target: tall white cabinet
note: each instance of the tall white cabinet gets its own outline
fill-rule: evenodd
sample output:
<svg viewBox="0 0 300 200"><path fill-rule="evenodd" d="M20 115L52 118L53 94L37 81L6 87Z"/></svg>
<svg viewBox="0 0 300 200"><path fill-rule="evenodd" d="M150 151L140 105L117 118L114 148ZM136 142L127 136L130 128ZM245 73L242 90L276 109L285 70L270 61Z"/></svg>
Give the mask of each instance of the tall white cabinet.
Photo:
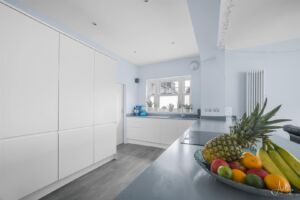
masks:
<svg viewBox="0 0 300 200"><path fill-rule="evenodd" d="M116 90L116 61L75 40L0 3L0 152L0 200L17 200L26 196L30 199L32 193L37 194L40 190L49 191L55 187L72 180L72 175L81 174L112 158L116 152L116 109L117 105Z"/></svg>
<svg viewBox="0 0 300 200"><path fill-rule="evenodd" d="M63 130L84 127L93 125L93 100L94 68L94 51L91 49L61 34L60 37L60 61L59 84L59 129Z"/></svg>
<svg viewBox="0 0 300 200"><path fill-rule="evenodd" d="M58 180L58 141L57 137L58 121L58 68L59 58L58 54L59 44L59 33L1 4L0 5L0 96L0 199L5 200L11 200L18 199Z"/></svg>
<svg viewBox="0 0 300 200"><path fill-rule="evenodd" d="M25 17L21 14L1 4L0 5L0 96L0 139L25 135L36 133L48 132L57 130L58 100L58 61L59 35L56 31L52 30L29 18Z"/></svg>
<svg viewBox="0 0 300 200"><path fill-rule="evenodd" d="M104 55L97 53L95 55L95 124L104 124L109 123L116 122L117 118L117 98L116 75L116 61L115 61Z"/></svg>
<svg viewBox="0 0 300 200"><path fill-rule="evenodd" d="M86 128L82 128L60 132L59 135L59 178L61 179L66 177L72 174L93 164L93 127L88 127Z"/></svg>
<svg viewBox="0 0 300 200"><path fill-rule="evenodd" d="M103 159L108 156L116 153L116 136L117 128L116 130L117 112L117 98L116 75L116 62L110 58L104 55L95 52L95 89L95 97L94 101L95 113L94 125L95 123L94 132L95 136L94 140L95 152L94 150L95 163Z"/></svg>
<svg viewBox="0 0 300 200"><path fill-rule="evenodd" d="M0 200L9 200L18 199L52 183L58 180L58 159L57 155L58 153L57 132L52 132L50 133L33 135L31 136L21 137L5 140L0 140Z"/></svg>

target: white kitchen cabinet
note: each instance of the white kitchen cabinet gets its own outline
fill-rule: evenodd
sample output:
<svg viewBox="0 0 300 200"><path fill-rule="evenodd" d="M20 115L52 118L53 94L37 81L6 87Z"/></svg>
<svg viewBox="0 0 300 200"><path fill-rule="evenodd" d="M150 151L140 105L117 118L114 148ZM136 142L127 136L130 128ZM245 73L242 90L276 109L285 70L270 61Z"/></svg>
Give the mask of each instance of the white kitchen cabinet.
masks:
<svg viewBox="0 0 300 200"><path fill-rule="evenodd" d="M116 61L115 61L108 57L99 53L95 53L95 97L94 103L95 107L95 124L104 124L109 123L116 122L117 118L117 97L116 74Z"/></svg>
<svg viewBox="0 0 300 200"><path fill-rule="evenodd" d="M93 95L94 85L94 51L78 42L71 39L61 34L60 37L60 72L59 76L60 80L59 85L59 129L62 130L71 129L81 127L89 126L93 125Z"/></svg>
<svg viewBox="0 0 300 200"><path fill-rule="evenodd" d="M116 124L106 124L108 125L99 126L95 126L94 129L94 143L95 149L94 154L95 152L95 162L98 162L106 158L115 154L116 154Z"/></svg>
<svg viewBox="0 0 300 200"><path fill-rule="evenodd" d="M147 118L136 118L132 117L134 118L127 118L127 138L137 140L155 143L161 143L161 136L160 138L161 132L161 121L156 119Z"/></svg>
<svg viewBox="0 0 300 200"><path fill-rule="evenodd" d="M116 66L117 62L111 58L103 54L96 52L95 53L95 69L98 74L97 75L97 76L101 82L101 86L115 84L116 82Z"/></svg>
<svg viewBox="0 0 300 200"><path fill-rule="evenodd" d="M87 128L82 128L71 130L63 131L59 132L59 179L64 178L89 166L93 164L93 130L92 126Z"/></svg>
<svg viewBox="0 0 300 200"><path fill-rule="evenodd" d="M186 130L191 126L194 120L189 120L167 119L161 119L145 118L131 117L127 117L127 138L130 140L145 142L160 144L164 146L172 144L175 140L181 136L184 132Z"/></svg>
<svg viewBox="0 0 300 200"><path fill-rule="evenodd" d="M58 180L58 136L56 131L52 133L42 134L37 135L20 137L11 139L1 140L0 141L0 199L5 200L16 200Z"/></svg>
<svg viewBox="0 0 300 200"><path fill-rule="evenodd" d="M161 136L160 134L161 139L161 143L166 144L171 144L177 139L192 125L193 121L194 120L176 120L164 119L162 124L161 127Z"/></svg>
<svg viewBox="0 0 300 200"><path fill-rule="evenodd" d="M55 31L4 5L0 4L0 71L0 138L6 138L44 132L49 132L57 130L58 122L58 64L59 34Z"/></svg>

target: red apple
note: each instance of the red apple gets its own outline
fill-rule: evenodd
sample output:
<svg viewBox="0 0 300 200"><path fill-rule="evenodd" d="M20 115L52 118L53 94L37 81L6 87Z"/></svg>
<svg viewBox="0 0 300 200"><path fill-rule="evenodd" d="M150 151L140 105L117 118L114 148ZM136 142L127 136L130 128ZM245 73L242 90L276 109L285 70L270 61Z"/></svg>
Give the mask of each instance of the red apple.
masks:
<svg viewBox="0 0 300 200"><path fill-rule="evenodd" d="M230 162L229 165L231 169L238 169L244 172L246 172L246 168L238 161L232 161L234 162Z"/></svg>
<svg viewBox="0 0 300 200"><path fill-rule="evenodd" d="M217 173L217 171L220 166L229 166L229 164L225 161L221 159L217 159L213 160L211 164L210 169L212 172Z"/></svg>
<svg viewBox="0 0 300 200"><path fill-rule="evenodd" d="M265 179L263 178L269 174L264 170L262 169L249 169L247 172L247 174L254 174L262 178L263 179Z"/></svg>

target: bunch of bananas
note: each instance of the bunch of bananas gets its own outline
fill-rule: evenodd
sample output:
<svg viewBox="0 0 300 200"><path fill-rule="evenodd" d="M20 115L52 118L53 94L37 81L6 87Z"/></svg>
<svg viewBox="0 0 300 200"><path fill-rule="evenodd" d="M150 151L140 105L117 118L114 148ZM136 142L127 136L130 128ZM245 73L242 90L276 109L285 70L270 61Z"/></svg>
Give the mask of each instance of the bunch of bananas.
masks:
<svg viewBox="0 0 300 200"><path fill-rule="evenodd" d="M296 188L300 190L300 161L292 154L283 148L274 143L270 140L266 140L263 145L263 147L259 149L257 153L262 162L263 166L270 174L279 175L286 178L290 183L292 185Z"/></svg>

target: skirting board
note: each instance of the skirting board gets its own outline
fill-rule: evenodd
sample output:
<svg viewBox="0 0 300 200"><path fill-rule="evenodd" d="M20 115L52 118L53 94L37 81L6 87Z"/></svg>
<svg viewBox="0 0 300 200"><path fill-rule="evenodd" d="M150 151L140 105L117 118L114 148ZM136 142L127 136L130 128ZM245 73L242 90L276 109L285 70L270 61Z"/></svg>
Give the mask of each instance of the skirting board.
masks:
<svg viewBox="0 0 300 200"><path fill-rule="evenodd" d="M22 198L21 200L36 200L41 198L62 187L67 184L84 175L107 163L112 160L113 160L117 158L117 155L115 154L113 155L108 157L103 160L92 165L78 172L63 179L56 182L37 191Z"/></svg>
<svg viewBox="0 0 300 200"><path fill-rule="evenodd" d="M170 145L163 144L150 142L138 140L131 139L127 138L127 143L142 145L147 146L157 147L160 148L167 149Z"/></svg>

